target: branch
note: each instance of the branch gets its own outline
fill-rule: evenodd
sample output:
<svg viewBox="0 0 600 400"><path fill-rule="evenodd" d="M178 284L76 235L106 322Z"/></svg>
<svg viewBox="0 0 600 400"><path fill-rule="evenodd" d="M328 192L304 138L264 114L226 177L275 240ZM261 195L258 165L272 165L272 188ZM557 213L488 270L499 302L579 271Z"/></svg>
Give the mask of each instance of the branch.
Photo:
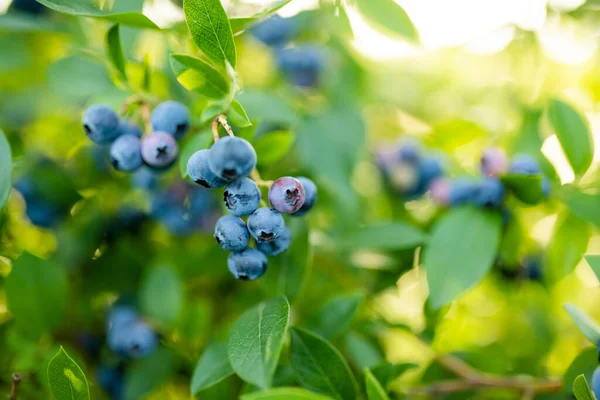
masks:
<svg viewBox="0 0 600 400"><path fill-rule="evenodd" d="M17 398L19 385L22 379L20 374L18 373L13 373L12 376L12 382L11 391L8 397L8 400L16 400Z"/></svg>

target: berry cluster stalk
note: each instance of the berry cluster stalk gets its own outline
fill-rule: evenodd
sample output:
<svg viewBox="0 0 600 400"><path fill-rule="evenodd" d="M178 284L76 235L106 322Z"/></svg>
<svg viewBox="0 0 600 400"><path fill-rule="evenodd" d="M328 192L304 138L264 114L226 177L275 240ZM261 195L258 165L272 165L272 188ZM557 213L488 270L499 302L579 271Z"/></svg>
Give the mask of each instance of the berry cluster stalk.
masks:
<svg viewBox="0 0 600 400"><path fill-rule="evenodd" d="M20 374L18 373L13 373L12 376L12 380L11 391L8 397L8 400L16 400L18 395L18 391L19 383L20 385L22 379Z"/></svg>

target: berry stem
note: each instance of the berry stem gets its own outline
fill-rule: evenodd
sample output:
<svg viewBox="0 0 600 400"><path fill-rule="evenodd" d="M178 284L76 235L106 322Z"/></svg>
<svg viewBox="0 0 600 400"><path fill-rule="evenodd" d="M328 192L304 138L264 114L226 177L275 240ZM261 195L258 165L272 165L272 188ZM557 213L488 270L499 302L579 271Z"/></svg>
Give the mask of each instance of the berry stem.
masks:
<svg viewBox="0 0 600 400"><path fill-rule="evenodd" d="M228 135L233 137L234 135L233 131L229 125L227 121L227 119L225 115L219 115L216 119L220 125L224 128Z"/></svg>
<svg viewBox="0 0 600 400"><path fill-rule="evenodd" d="M219 135L218 128L219 124L217 119L216 118L212 121L211 128L212 132L214 141L216 143L219 139Z"/></svg>
<svg viewBox="0 0 600 400"><path fill-rule="evenodd" d="M145 102L144 102L140 104L140 109L145 128L145 133L148 134L152 133L151 118L151 108L149 103Z"/></svg>
<svg viewBox="0 0 600 400"><path fill-rule="evenodd" d="M259 187L263 187L270 188L274 181L270 180L262 180L260 174L256 168L251 172L250 177Z"/></svg>
<svg viewBox="0 0 600 400"><path fill-rule="evenodd" d="M20 374L18 373L13 373L12 376L12 382L11 391L8 397L8 400L16 400L17 398L19 385L22 379Z"/></svg>

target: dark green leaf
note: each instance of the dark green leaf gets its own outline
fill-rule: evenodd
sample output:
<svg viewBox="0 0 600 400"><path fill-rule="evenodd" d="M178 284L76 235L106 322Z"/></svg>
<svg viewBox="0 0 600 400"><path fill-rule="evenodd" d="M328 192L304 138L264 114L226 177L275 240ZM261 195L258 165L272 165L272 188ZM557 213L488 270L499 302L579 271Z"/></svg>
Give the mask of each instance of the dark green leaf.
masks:
<svg viewBox="0 0 600 400"><path fill-rule="evenodd" d="M585 258L589 265L592 270L598 279L600 280L600 255L586 255Z"/></svg>
<svg viewBox="0 0 600 400"><path fill-rule="evenodd" d="M502 176L501 180L512 193L521 201L530 205L536 205L544 199L544 194L542 188L542 175L531 175L511 174L507 174Z"/></svg>
<svg viewBox="0 0 600 400"><path fill-rule="evenodd" d="M433 229L428 246L426 246L423 261L427 274L431 306L436 309L448 304L468 289L480 281L492 267L499 246L502 226L500 215L484 210L466 207L450 210L442 219L437 222Z"/></svg>
<svg viewBox="0 0 600 400"><path fill-rule="evenodd" d="M270 165L284 158L289 152L294 142L294 135L288 131L273 131L262 135L252 143L256 151L259 165L266 166Z"/></svg>
<svg viewBox="0 0 600 400"><path fill-rule="evenodd" d="M90 400L90 394L87 380L84 373L74 360L60 347L59 351L51 360L48 366L48 382L53 396L55 400Z"/></svg>
<svg viewBox="0 0 600 400"><path fill-rule="evenodd" d="M593 224L596 228L600 228L600 207L597 206L600 204L600 193L585 193L573 188L573 189L567 191L565 197L565 201L571 212L576 216Z"/></svg>
<svg viewBox="0 0 600 400"><path fill-rule="evenodd" d="M573 393L577 400L596 400L596 398L592 392L588 384L584 375L579 375L575 380L573 384Z"/></svg>
<svg viewBox="0 0 600 400"><path fill-rule="evenodd" d="M111 62L115 68L120 74L123 80L127 80L126 66L126 62L121 42L120 33L120 28L119 24L115 24L115 25L111 27L107 33L106 40L108 58Z"/></svg>
<svg viewBox="0 0 600 400"><path fill-rule="evenodd" d="M12 159L10 146L3 131L0 129L0 212L2 211L7 201L11 191L12 185Z"/></svg>
<svg viewBox="0 0 600 400"><path fill-rule="evenodd" d="M143 398L153 390L161 385L176 369L177 365L175 357L169 349L161 347L154 352L146 357L136 361L128 367L125 382L125 400L137 400Z"/></svg>
<svg viewBox="0 0 600 400"><path fill-rule="evenodd" d="M222 5L220 0L186 0L184 3L184 11L187 24L193 39L200 50L211 60L219 65L224 66L227 60L235 69L236 63L236 50L231 29L228 18Z"/></svg>
<svg viewBox="0 0 600 400"><path fill-rule="evenodd" d="M329 397L313 393L303 389L295 387L280 387L272 389L242 395L240 400L331 400L331 398Z"/></svg>
<svg viewBox="0 0 600 400"><path fill-rule="evenodd" d="M349 331L344 337L344 352L352 365L358 370L362 370L365 368L370 368L381 363L383 360L382 352L377 345L375 340L371 340L363 335L353 331Z"/></svg>
<svg viewBox="0 0 600 400"><path fill-rule="evenodd" d="M252 124L247 115L244 109L238 101L234 100L231 103L229 112L227 116L232 124L236 126L241 128L251 126Z"/></svg>
<svg viewBox="0 0 600 400"><path fill-rule="evenodd" d="M292 365L302 386L310 390L328 395L340 400L357 398L357 384L348 365L337 349L324 339L305 330L295 328L290 330L292 338L291 347L291 355Z"/></svg>
<svg viewBox="0 0 600 400"><path fill-rule="evenodd" d="M418 42L418 33L408 15L402 7L393 0L357 0L356 3L360 11L366 20L374 24L374 26L381 28L384 32L414 42Z"/></svg>
<svg viewBox="0 0 600 400"><path fill-rule="evenodd" d="M425 243L427 239L427 235L417 228L405 222L397 221L391 221L372 224L360 229L344 241L344 245L351 249L362 248L388 250L398 250L415 248Z"/></svg>
<svg viewBox="0 0 600 400"><path fill-rule="evenodd" d="M242 32L253 24L261 21L277 11L284 6L288 4L292 0L277 0L267 6L264 10L249 17L239 18L231 18L230 23L232 30L234 34L238 34Z"/></svg>
<svg viewBox="0 0 600 400"><path fill-rule="evenodd" d="M152 69L151 60L149 54L145 54L142 65L143 70L142 87L144 91L149 91L151 90L152 78Z"/></svg>
<svg viewBox="0 0 600 400"><path fill-rule="evenodd" d="M267 280L269 288L277 295L284 295L291 301L298 297L304 288L310 274L313 263L313 250L309 236L310 231L306 218L293 218L287 224L292 234L292 244L288 250L279 255L269 259L269 272L263 279Z"/></svg>
<svg viewBox="0 0 600 400"><path fill-rule="evenodd" d="M179 160L180 170L182 177L187 177L187 163L189 159L193 154L199 150L205 149L209 148L212 142L213 138L211 131L202 131L186 142L181 151L179 156Z"/></svg>
<svg viewBox="0 0 600 400"><path fill-rule="evenodd" d="M592 231L590 225L586 222L567 212L558 219L550 244L549 243L547 258L548 259L547 278L550 282L556 282L562 279L572 272L585 254Z"/></svg>
<svg viewBox="0 0 600 400"><path fill-rule="evenodd" d="M385 390L377 379L372 373L369 369L365 369L365 384L367 395L368 400L390 400Z"/></svg>
<svg viewBox="0 0 600 400"><path fill-rule="evenodd" d="M140 28L160 30L160 28L140 12L131 12L111 13L105 12L99 9L88 0L36 0L45 6L58 12L71 15L103 19L124 25Z"/></svg>
<svg viewBox="0 0 600 400"><path fill-rule="evenodd" d="M142 282L140 290L140 306L144 315L162 323L166 326L171 326L176 323L181 313L184 301L184 288L180 278L176 271L172 268L161 266L151 269Z"/></svg>
<svg viewBox="0 0 600 400"><path fill-rule="evenodd" d="M385 388L397 378L409 369L417 367L415 364L405 363L394 364L386 362L378 365L370 368L371 371L384 388Z"/></svg>
<svg viewBox="0 0 600 400"><path fill-rule="evenodd" d="M244 313L234 324L230 330L228 348L229 360L234 371L243 379L261 388L269 388L278 362L283 343L289 324L290 307L286 297L280 296L252 308Z"/></svg>
<svg viewBox="0 0 600 400"><path fill-rule="evenodd" d="M575 306L571 304L565 304L564 307L566 311L582 333L593 345L598 346L600 343L600 325L594 320L585 313Z"/></svg>
<svg viewBox="0 0 600 400"><path fill-rule="evenodd" d="M233 370L229 362L228 357L227 344L224 342L216 342L211 344L205 349L194 370L191 385L191 392L192 396L196 396L199 392L217 384L233 374Z"/></svg>
<svg viewBox="0 0 600 400"><path fill-rule="evenodd" d="M187 89L191 90L210 98L219 99L227 95L229 91L229 83L225 77L221 73L205 62L200 59L184 54L171 54L171 65L179 83Z"/></svg>
<svg viewBox="0 0 600 400"><path fill-rule="evenodd" d="M35 336L52 331L59 327L64 319L68 303L68 296L67 275L65 270L50 260L42 260L24 252L14 263L11 272L6 280L5 289L8 307L15 319L17 326L23 331Z"/></svg>
<svg viewBox="0 0 600 400"><path fill-rule="evenodd" d="M310 330L322 336L326 339L331 340L345 332L349 327L355 317L364 298L364 294L360 293L339 295L330 299L318 310L309 318L309 326Z"/></svg>
<svg viewBox="0 0 600 400"><path fill-rule="evenodd" d="M551 101L548 112L548 116L565 154L576 175L581 176L587 171L593 159L594 147L589 127L585 118L581 115L569 105L557 99Z"/></svg>

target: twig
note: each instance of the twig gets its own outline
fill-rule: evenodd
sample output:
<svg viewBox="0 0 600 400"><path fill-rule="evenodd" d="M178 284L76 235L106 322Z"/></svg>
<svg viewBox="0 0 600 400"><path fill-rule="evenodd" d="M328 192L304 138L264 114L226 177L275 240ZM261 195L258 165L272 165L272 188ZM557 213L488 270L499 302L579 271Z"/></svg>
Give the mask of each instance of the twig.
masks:
<svg viewBox="0 0 600 400"><path fill-rule="evenodd" d="M12 376L12 382L11 391L8 397L8 400L16 400L17 398L19 385L22 379L21 375L18 373L13 373Z"/></svg>
<svg viewBox="0 0 600 400"><path fill-rule="evenodd" d="M219 126L218 119L216 118L212 121L211 128L212 132L214 141L215 143L219 140L219 136L218 127Z"/></svg>
<svg viewBox="0 0 600 400"><path fill-rule="evenodd" d="M250 176L253 181L260 187L263 187L270 188L274 181L270 180L262 180L262 179L257 169L256 168L251 172Z"/></svg>
<svg viewBox="0 0 600 400"><path fill-rule="evenodd" d="M233 131L229 125L227 121L227 119L225 115L218 115L216 119L220 125L224 128L228 135L233 137L234 135Z"/></svg>

